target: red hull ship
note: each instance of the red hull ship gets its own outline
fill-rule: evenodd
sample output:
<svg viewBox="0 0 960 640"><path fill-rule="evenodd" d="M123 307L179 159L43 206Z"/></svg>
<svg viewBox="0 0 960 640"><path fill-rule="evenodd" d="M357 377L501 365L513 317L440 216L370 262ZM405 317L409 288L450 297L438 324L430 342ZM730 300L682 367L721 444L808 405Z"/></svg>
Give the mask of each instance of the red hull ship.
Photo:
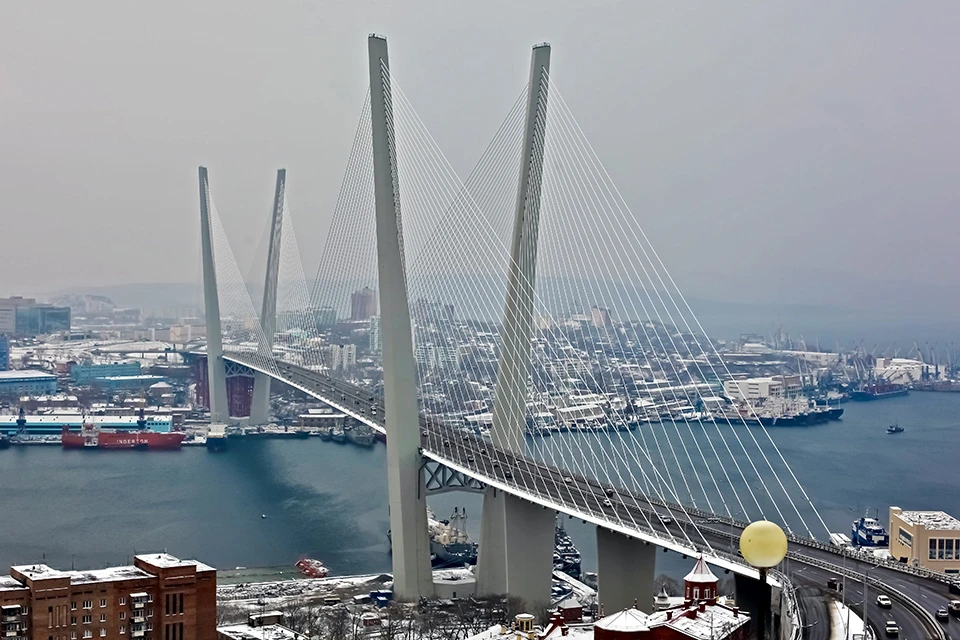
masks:
<svg viewBox="0 0 960 640"><path fill-rule="evenodd" d="M186 434L176 432L164 433L140 430L134 431L119 431L112 429L101 429L92 423L85 421L79 433L71 432L67 427L63 428L61 439L62 447L68 449L131 449L154 450L179 450Z"/></svg>
<svg viewBox="0 0 960 640"><path fill-rule="evenodd" d="M298 570L304 575L311 578L323 578L327 576L329 571L323 564L321 561L309 558L301 558L295 565Z"/></svg>

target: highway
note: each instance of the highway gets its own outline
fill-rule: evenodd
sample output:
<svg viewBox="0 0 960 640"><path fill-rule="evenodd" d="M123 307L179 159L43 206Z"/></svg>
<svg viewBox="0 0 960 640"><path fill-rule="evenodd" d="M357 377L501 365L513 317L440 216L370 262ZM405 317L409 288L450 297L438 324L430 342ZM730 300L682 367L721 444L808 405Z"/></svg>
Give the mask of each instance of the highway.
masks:
<svg viewBox="0 0 960 640"><path fill-rule="evenodd" d="M489 440L462 431L453 436L448 427L421 417L421 452L439 462L462 469L477 479L553 507L573 517L584 518L619 530L628 529L634 536L691 555L701 551L727 558L726 567L751 576L751 572L735 550L741 527L706 514L692 514L680 505L672 505L499 448ZM813 588L825 589L828 580L839 575L844 567L850 574L846 581L846 599L863 604L863 573L869 570L867 613L870 624L883 636L883 623L890 618L901 626L900 640L924 640L936 637L932 624L939 625L950 639L950 623L934 623L931 615L950 600L947 584L865 561L850 554L842 555L837 548L791 542L784 571L804 587L807 600ZM376 429L384 431L384 410L381 399L368 390L283 361L274 363L277 371L265 371L337 408L352 415ZM916 601L931 617L921 617L904 605L890 587ZM256 354L227 354L230 360L256 368ZM830 622L805 622L804 635L812 640L823 636L817 627ZM891 596L895 603L891 609L880 609L875 602L879 592ZM960 629L960 619L952 622Z"/></svg>

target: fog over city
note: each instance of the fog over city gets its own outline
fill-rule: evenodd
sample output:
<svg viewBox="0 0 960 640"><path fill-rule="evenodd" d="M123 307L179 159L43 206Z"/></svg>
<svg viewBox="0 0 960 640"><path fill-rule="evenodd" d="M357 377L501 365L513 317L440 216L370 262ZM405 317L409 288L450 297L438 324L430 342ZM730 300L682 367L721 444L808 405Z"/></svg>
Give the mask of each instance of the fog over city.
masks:
<svg viewBox="0 0 960 640"><path fill-rule="evenodd" d="M316 268L367 89L366 35L374 31L389 36L393 75L461 176L466 176L527 81L530 45L544 40L553 44L552 78L684 292L704 300L885 310L885 314L945 315L958 309L956 149L960 149L960 95L952 74L959 64L960 7L951 2L842 4L779 3L523 2L312 3L231 1L140 3L106 0L99 2L2 3L0 10L3 153L0 157L6 243L0 261L0 293L29 295L137 283L197 283L199 274L196 166L209 166L214 196L241 267L254 273L269 212L275 169L289 170L289 200L308 273Z"/></svg>

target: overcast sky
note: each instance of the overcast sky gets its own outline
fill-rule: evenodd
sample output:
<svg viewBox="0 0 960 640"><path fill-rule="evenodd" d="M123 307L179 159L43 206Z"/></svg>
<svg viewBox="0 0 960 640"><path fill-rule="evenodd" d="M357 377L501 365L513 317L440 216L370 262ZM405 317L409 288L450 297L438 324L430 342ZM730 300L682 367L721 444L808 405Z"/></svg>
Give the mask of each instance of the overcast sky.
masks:
<svg viewBox="0 0 960 640"><path fill-rule="evenodd" d="M958 297L960 98L960 6L954 2L656 2L516 1L303 2L237 0L0 2L0 188L4 243L0 259L0 294L138 282L195 281L198 267L196 166L208 165L215 198L241 263L251 260L267 220L276 168L288 168L290 204L308 265L316 265L366 90L366 37L371 31L388 35L394 75L461 175L466 175L527 80L530 45L545 40L553 44L552 77L680 284L693 294L725 300L828 303L877 301L889 290L897 303L933 307L939 295Z"/></svg>

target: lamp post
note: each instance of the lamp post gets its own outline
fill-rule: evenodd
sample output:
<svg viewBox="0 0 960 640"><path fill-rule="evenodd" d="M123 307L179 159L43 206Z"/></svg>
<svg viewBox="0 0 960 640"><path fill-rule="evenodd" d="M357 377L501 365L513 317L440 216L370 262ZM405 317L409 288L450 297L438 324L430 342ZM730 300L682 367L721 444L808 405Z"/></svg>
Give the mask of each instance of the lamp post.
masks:
<svg viewBox="0 0 960 640"><path fill-rule="evenodd" d="M745 560L759 572L760 586L760 602L758 608L757 633L759 640L764 640L767 636L767 620L770 615L771 595L767 579L768 570L778 565L785 558L788 548L787 534L776 524L766 520L762 520L751 523L743 530L740 540L740 551Z"/></svg>

